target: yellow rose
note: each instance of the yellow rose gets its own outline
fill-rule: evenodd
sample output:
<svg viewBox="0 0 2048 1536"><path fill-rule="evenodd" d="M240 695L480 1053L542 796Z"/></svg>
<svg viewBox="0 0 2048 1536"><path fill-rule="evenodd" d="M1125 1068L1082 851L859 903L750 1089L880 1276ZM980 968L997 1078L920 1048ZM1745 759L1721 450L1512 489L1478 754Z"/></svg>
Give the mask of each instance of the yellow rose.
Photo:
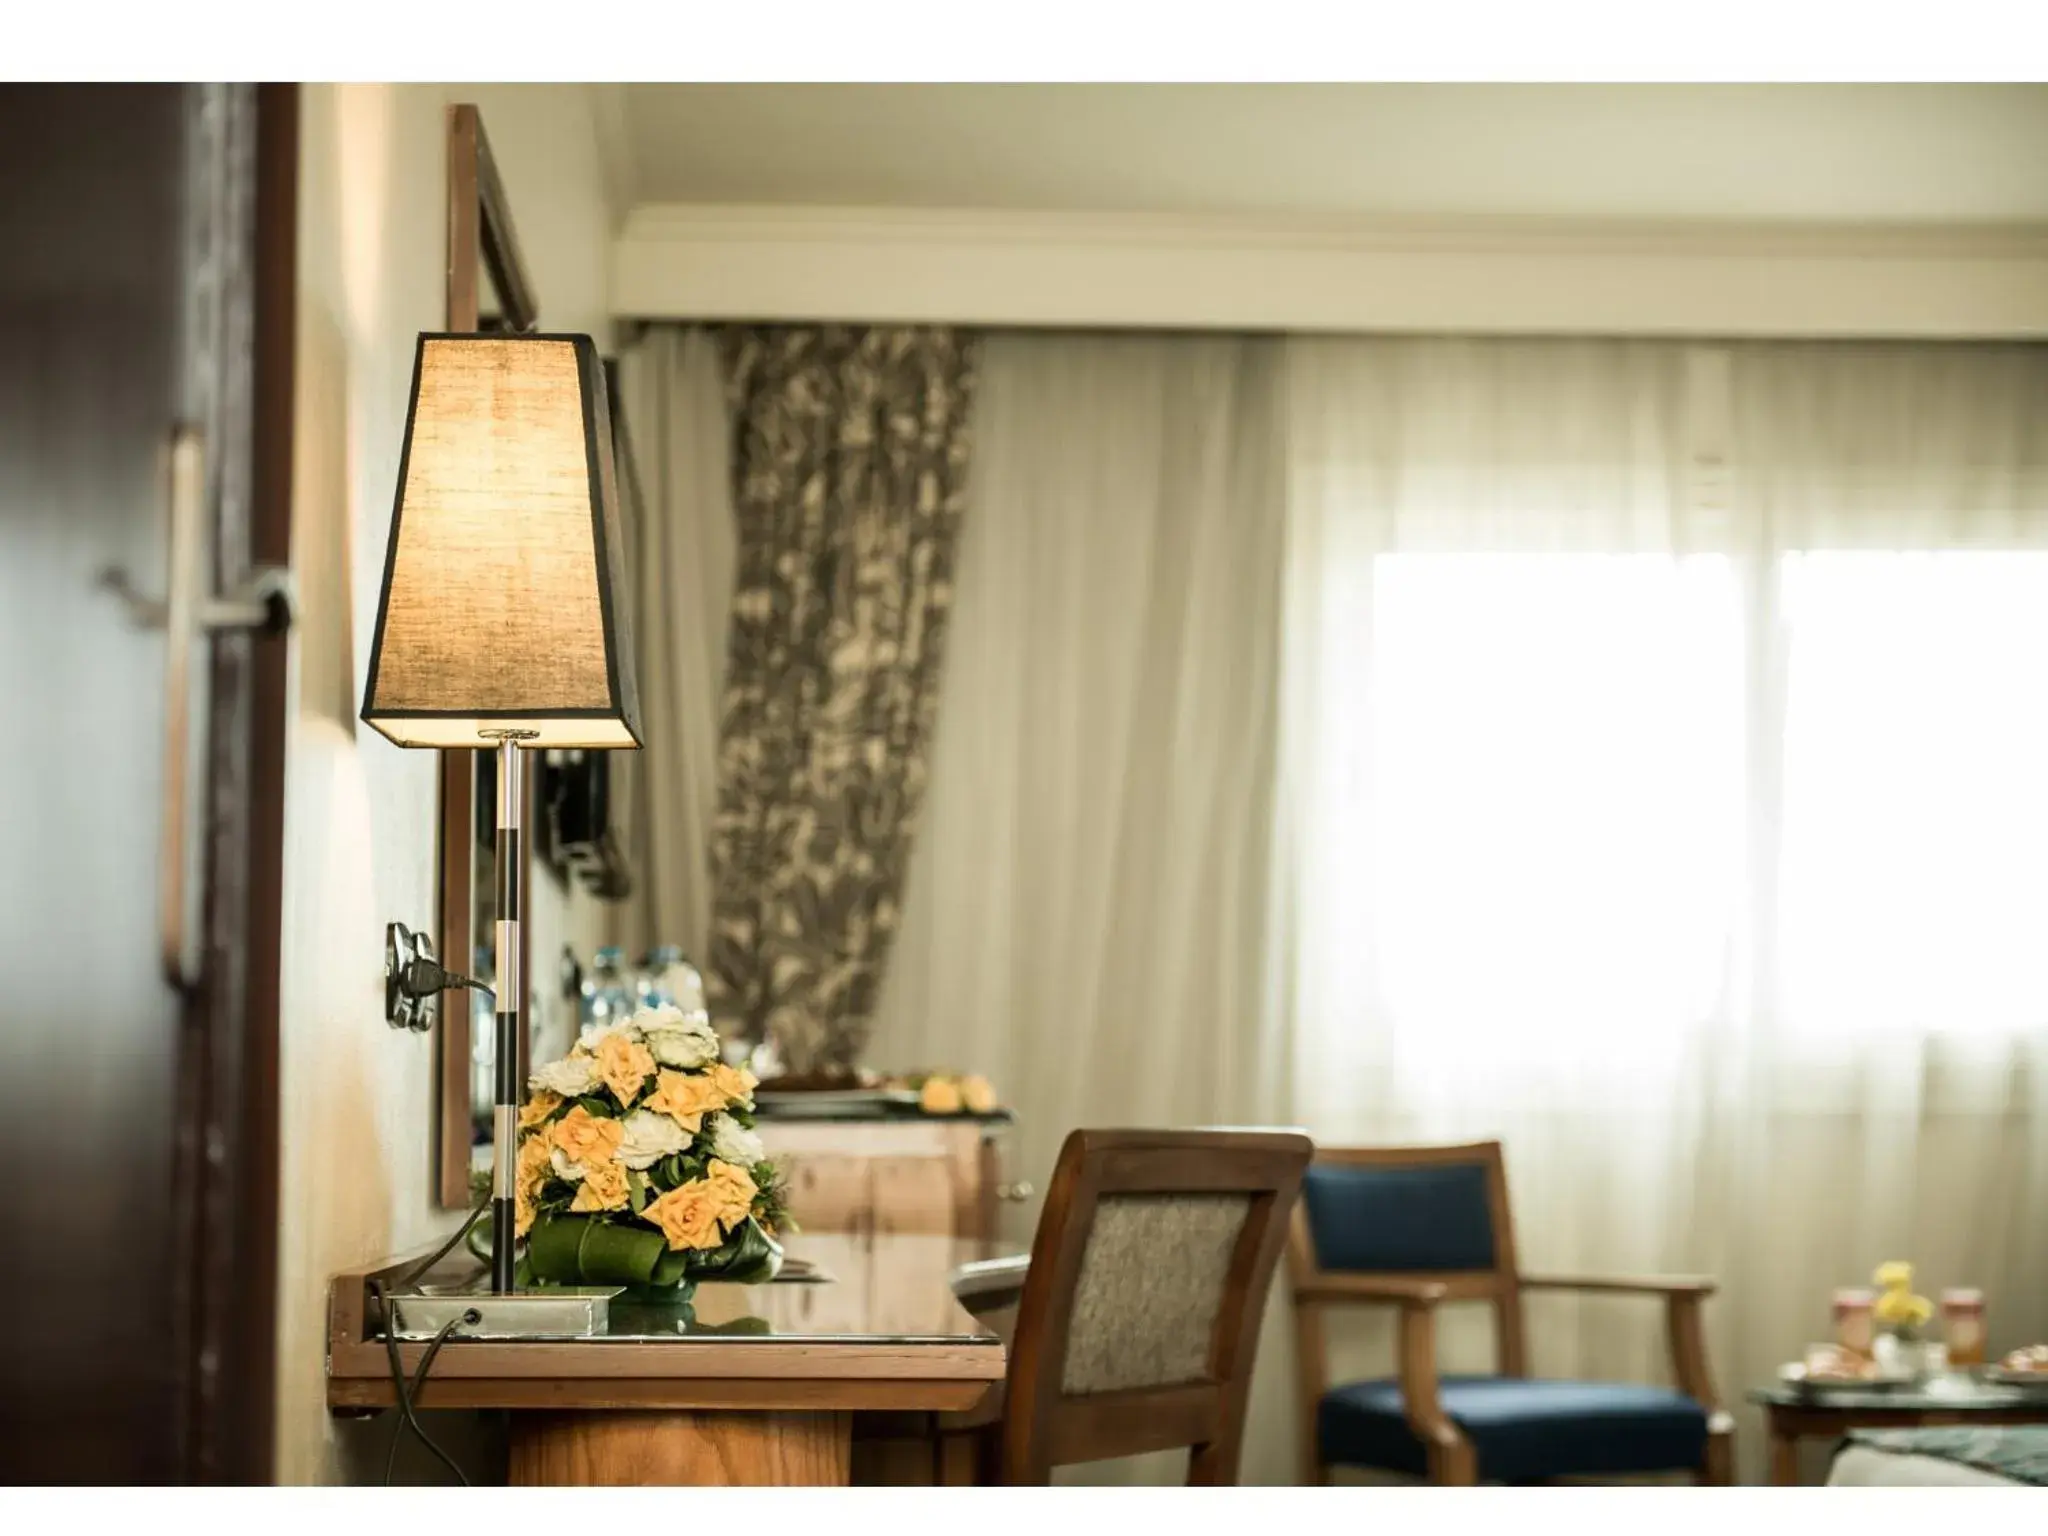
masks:
<svg viewBox="0 0 2048 1536"><path fill-rule="evenodd" d="M727 1227L735 1227L746 1219L758 1191L755 1182L746 1170L726 1161L714 1158L709 1161L703 1181L717 1197L719 1218Z"/></svg>
<svg viewBox="0 0 2048 1536"><path fill-rule="evenodd" d="M718 1195L704 1179L685 1183L644 1207L641 1217L661 1229L671 1250L714 1249L724 1242L718 1220Z"/></svg>
<svg viewBox="0 0 2048 1536"><path fill-rule="evenodd" d="M533 1195L523 1183L515 1190L515 1236L522 1238L528 1234L535 1220L537 1212Z"/></svg>
<svg viewBox="0 0 2048 1536"><path fill-rule="evenodd" d="M1913 1283L1914 1270L1911 1263L1903 1261L1888 1261L1878 1266L1873 1277L1874 1283L1886 1289L1908 1289Z"/></svg>
<svg viewBox="0 0 2048 1536"><path fill-rule="evenodd" d="M560 1149L568 1162L581 1165L586 1169L612 1159L618 1151L624 1134L623 1124L616 1119L595 1117L583 1105L578 1105L552 1126L552 1145Z"/></svg>
<svg viewBox="0 0 2048 1536"><path fill-rule="evenodd" d="M720 1062L712 1062L704 1073L717 1088L723 1099L722 1107L735 1104L751 1108L753 1101L753 1092L759 1081L754 1074L743 1068L735 1068Z"/></svg>
<svg viewBox="0 0 2048 1536"><path fill-rule="evenodd" d="M515 1188L520 1195L528 1197L536 1195L551 1171L550 1140L545 1134L529 1134L520 1140L516 1163Z"/></svg>
<svg viewBox="0 0 2048 1536"><path fill-rule="evenodd" d="M589 1165L570 1208L577 1212L622 1210L629 1204L627 1172L623 1164L616 1161L605 1161Z"/></svg>
<svg viewBox="0 0 2048 1536"><path fill-rule="evenodd" d="M703 1115L726 1107L727 1100L714 1080L703 1074L693 1074L664 1069L658 1073L656 1090L642 1106L668 1114L694 1135L700 1130Z"/></svg>
<svg viewBox="0 0 2048 1536"><path fill-rule="evenodd" d="M979 1075L972 1075L961 1079L959 1086L961 1099L966 1109L977 1114L989 1114L997 1108L997 1098L994 1090L988 1079Z"/></svg>
<svg viewBox="0 0 2048 1536"><path fill-rule="evenodd" d="M948 1115L960 1112L962 1105L962 1095L959 1085L950 1077L934 1076L926 1079L920 1092L920 1106L924 1113L935 1115Z"/></svg>
<svg viewBox="0 0 2048 1536"><path fill-rule="evenodd" d="M622 1032L607 1033L598 1043L594 1053L599 1077L618 1098L622 1106L629 1106L647 1078L655 1069L654 1058L646 1046L630 1039Z"/></svg>
<svg viewBox="0 0 2048 1536"><path fill-rule="evenodd" d="M542 1121L563 1103L563 1097L551 1090L543 1088L536 1091L521 1109L518 1122L520 1128L524 1130Z"/></svg>

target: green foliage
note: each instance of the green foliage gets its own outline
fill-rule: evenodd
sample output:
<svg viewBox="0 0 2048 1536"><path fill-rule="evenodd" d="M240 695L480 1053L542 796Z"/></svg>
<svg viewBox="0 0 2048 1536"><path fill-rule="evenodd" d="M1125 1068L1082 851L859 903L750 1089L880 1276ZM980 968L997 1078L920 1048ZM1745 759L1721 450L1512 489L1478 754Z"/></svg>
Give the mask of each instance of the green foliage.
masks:
<svg viewBox="0 0 2048 1536"><path fill-rule="evenodd" d="M788 1211L786 1177L771 1160L764 1159L753 1166L750 1172L758 1191L753 1207L754 1216L773 1230L779 1232L794 1232L800 1230Z"/></svg>

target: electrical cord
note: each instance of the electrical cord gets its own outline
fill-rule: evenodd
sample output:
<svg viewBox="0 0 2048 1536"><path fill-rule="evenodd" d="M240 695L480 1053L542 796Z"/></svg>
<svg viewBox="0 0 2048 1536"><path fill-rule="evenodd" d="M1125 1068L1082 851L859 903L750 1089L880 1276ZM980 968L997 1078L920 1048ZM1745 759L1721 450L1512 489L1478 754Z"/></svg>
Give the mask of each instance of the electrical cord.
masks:
<svg viewBox="0 0 2048 1536"><path fill-rule="evenodd" d="M394 1283L396 1289L408 1289L462 1241L492 1203L491 1192L486 1190L471 1208L465 1220L438 1249L417 1263Z"/></svg>
<svg viewBox="0 0 2048 1536"><path fill-rule="evenodd" d="M429 1436L417 1417L414 1405L427 1380L435 1358L458 1327L481 1322L481 1314L472 1307L442 1326L427 1346L409 1385L405 1375L386 1287L381 1280L370 1280L369 1287L383 1317L384 1342L399 1416L387 1452L383 1480L386 1487L391 1485L398 1448L408 1430L466 1487L470 1483L458 1464ZM395 1289L407 1289L460 1243L491 1203L487 1192L446 1242L393 1283Z"/></svg>
<svg viewBox="0 0 2048 1536"><path fill-rule="evenodd" d="M401 988L412 997L425 997L444 990L469 988L495 997L494 987L478 979L447 969L435 961L424 957L417 957L408 963L401 973Z"/></svg>
<svg viewBox="0 0 2048 1536"><path fill-rule="evenodd" d="M396 1337L386 1324L385 1341L401 1421L394 1427L384 1469L384 1486L391 1486L398 1448L408 1427L418 1439L456 1478L462 1486L471 1486L460 1466L427 1433L416 1416L414 1399L425 1383L433 1360L447 1340L462 1323L480 1321L480 1314L469 1308L463 1315L444 1324L428 1345L409 1388L404 1372Z"/></svg>

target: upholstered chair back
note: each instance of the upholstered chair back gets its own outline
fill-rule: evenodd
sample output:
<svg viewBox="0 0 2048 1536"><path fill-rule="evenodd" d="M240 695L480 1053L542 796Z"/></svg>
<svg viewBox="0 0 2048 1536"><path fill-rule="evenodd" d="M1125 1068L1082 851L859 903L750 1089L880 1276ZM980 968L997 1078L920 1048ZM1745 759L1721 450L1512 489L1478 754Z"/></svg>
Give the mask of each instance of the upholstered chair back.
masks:
<svg viewBox="0 0 2048 1536"><path fill-rule="evenodd" d="M1495 1309L1500 1373L1519 1376L1525 1373L1525 1352L1515 1249L1500 1142L1490 1141L1446 1146L1325 1149L1305 1174L1289 1261L1297 1287L1330 1275L1396 1275L1444 1282L1453 1297L1488 1301Z"/></svg>
<svg viewBox="0 0 2048 1536"><path fill-rule="evenodd" d="M1077 1131L1068 1138L1048 1192L1020 1300L1005 1389L1001 1476L1009 1483L1043 1483L1056 1465L1190 1446L1190 1483L1228 1483L1235 1477L1259 1322L1313 1144L1299 1133L1256 1131Z"/></svg>

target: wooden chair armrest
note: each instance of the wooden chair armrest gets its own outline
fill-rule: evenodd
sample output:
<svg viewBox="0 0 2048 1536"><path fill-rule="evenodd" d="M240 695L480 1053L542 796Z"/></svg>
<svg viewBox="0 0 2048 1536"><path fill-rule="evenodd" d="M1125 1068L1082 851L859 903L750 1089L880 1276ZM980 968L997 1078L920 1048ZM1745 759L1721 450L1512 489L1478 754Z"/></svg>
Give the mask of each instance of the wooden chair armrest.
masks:
<svg viewBox="0 0 2048 1536"><path fill-rule="evenodd" d="M1717 1290L1717 1282L1709 1276L1537 1276L1525 1275L1518 1278L1521 1287L1533 1289L1565 1289L1583 1291L1650 1295L1704 1297L1711 1295Z"/></svg>
<svg viewBox="0 0 2048 1536"><path fill-rule="evenodd" d="M1358 1302L1396 1304L1409 1308L1428 1308L1445 1299L1450 1289L1441 1282L1384 1275L1360 1275L1323 1273L1296 1286L1295 1295L1299 1299L1323 1302Z"/></svg>

